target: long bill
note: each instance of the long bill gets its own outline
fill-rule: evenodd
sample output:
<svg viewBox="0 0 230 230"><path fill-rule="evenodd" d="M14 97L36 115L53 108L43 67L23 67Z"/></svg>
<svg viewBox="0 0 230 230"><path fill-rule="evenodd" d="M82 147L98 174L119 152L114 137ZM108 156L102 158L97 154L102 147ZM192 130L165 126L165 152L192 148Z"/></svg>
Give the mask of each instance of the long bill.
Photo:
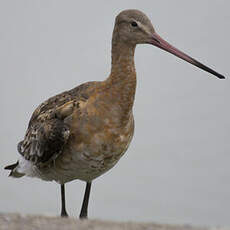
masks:
<svg viewBox="0 0 230 230"><path fill-rule="evenodd" d="M190 63L193 65L197 66L197 67L202 69L214 75L220 79L225 79L225 77L224 76L220 74L208 67L196 60L179 50L171 45L163 39L156 33L153 33L152 36L152 40L150 43L155 46L160 48Z"/></svg>

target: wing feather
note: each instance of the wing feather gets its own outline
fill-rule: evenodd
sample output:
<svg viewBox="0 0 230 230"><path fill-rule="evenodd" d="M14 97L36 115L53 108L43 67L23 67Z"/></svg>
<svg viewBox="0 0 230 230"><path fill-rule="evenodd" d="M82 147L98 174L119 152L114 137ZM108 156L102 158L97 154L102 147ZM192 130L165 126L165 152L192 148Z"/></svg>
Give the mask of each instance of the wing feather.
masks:
<svg viewBox="0 0 230 230"><path fill-rule="evenodd" d="M62 152L63 148L67 142L70 135L70 128L65 120L72 115L75 109L79 109L79 101L86 101L89 97L86 90L96 82L88 82L77 87L69 91L64 92L56 96L52 97L40 105L34 112L30 120L28 128L25 137L23 141L19 142L18 147L18 151L25 159L30 161L37 165L46 163L55 158Z"/></svg>

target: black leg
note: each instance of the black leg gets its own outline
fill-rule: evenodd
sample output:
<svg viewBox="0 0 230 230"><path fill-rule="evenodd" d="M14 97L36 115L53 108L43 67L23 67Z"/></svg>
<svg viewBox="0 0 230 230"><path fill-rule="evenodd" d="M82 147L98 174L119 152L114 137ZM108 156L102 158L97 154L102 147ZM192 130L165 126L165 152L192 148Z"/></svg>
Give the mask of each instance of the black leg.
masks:
<svg viewBox="0 0 230 230"><path fill-rule="evenodd" d="M87 182L86 185L86 187L83 201L81 210L79 218L82 219L87 219L88 215L88 206L90 193L91 187L91 182Z"/></svg>
<svg viewBox="0 0 230 230"><path fill-rule="evenodd" d="M68 215L66 211L65 202L65 186L63 183L61 186L61 204L62 202L61 211L61 217L68 217Z"/></svg>

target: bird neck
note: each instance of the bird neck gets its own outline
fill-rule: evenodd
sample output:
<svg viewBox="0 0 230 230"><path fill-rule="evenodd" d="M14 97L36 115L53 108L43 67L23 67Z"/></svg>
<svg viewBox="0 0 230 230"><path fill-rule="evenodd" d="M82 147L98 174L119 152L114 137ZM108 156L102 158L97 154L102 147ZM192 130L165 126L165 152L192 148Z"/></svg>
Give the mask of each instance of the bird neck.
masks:
<svg viewBox="0 0 230 230"><path fill-rule="evenodd" d="M111 93L116 99L120 106L122 107L125 114L130 114L130 111L132 111L133 104L135 96L136 84L136 73L135 69L134 60L135 45L131 45L119 42L113 40L112 45L112 63L111 72L109 77L106 81L110 88Z"/></svg>
<svg viewBox="0 0 230 230"><path fill-rule="evenodd" d="M119 42L113 41L112 44L112 61L111 72L109 77L113 82L114 83L119 83L117 82L125 83L130 80L132 81L137 78L136 77L135 67L134 63L134 59L135 45Z"/></svg>

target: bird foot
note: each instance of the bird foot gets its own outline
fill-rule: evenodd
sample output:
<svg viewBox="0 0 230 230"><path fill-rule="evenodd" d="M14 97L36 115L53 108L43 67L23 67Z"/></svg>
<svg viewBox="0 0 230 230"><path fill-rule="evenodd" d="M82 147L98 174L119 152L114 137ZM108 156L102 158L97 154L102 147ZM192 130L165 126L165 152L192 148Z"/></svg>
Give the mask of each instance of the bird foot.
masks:
<svg viewBox="0 0 230 230"><path fill-rule="evenodd" d="M67 218L68 216L67 212L66 211L62 211L61 213L61 217Z"/></svg>
<svg viewBox="0 0 230 230"><path fill-rule="evenodd" d="M83 213L81 213L79 217L81 219L79 220L84 220L88 219L87 214Z"/></svg>

